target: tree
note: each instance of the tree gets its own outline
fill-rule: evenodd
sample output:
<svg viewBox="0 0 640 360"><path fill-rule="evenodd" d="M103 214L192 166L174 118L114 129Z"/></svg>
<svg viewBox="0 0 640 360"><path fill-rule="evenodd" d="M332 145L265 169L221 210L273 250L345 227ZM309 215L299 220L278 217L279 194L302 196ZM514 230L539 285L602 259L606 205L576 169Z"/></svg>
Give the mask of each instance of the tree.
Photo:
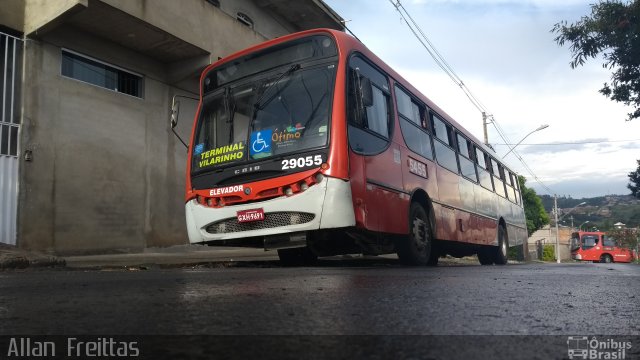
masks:
<svg viewBox="0 0 640 360"><path fill-rule="evenodd" d="M574 24L568 25L565 20L554 25L552 32L559 34L554 40L561 46L569 42L572 54L571 69L582 65L590 58L595 58L601 54L604 60L603 67L612 70L611 84L605 83L603 88L598 91L613 100L635 108L628 115L628 121L640 117L640 0L624 2L620 0L601 0L596 4L591 4L591 16L584 16Z"/></svg>
<svg viewBox="0 0 640 360"><path fill-rule="evenodd" d="M525 212L528 235L530 235L537 230L542 228L544 225L549 224L549 217L543 206L541 198L536 194L535 190L526 187L526 178L523 176L518 176L518 181L520 186Z"/></svg>
<svg viewBox="0 0 640 360"><path fill-rule="evenodd" d="M621 247L628 248L632 249L637 247L638 241L638 233L631 229L616 229L609 232L608 231L608 235L614 239L616 243L616 245Z"/></svg>
<svg viewBox="0 0 640 360"><path fill-rule="evenodd" d="M633 196L640 198L640 160L637 160L638 166L638 168L634 171L629 173L628 178L629 176L630 182L627 186L631 191Z"/></svg>

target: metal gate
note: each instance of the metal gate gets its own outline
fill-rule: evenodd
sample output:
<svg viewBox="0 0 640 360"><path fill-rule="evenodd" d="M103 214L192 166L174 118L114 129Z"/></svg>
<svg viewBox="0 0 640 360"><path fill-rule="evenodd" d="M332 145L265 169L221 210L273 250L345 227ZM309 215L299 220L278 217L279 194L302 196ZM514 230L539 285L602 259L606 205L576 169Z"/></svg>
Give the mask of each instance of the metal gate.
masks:
<svg viewBox="0 0 640 360"><path fill-rule="evenodd" d="M0 33L0 132L0 243L16 244L17 207L18 191L18 163L20 121L19 108L19 90L21 71L22 40L6 34Z"/></svg>

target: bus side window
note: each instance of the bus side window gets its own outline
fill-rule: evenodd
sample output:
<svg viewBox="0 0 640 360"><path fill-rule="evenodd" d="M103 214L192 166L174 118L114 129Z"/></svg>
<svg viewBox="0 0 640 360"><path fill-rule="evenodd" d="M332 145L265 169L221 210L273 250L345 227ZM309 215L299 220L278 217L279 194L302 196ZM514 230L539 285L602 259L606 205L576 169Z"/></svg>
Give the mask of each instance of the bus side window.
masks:
<svg viewBox="0 0 640 360"><path fill-rule="evenodd" d="M481 168L486 169L487 169L484 152L480 149L474 146L476 154L475 157L475 159L477 163Z"/></svg>
<svg viewBox="0 0 640 360"><path fill-rule="evenodd" d="M477 177L475 162L471 159L473 158L471 149L472 149L470 141L463 137L461 134L457 134L457 141L458 151L460 156L458 160L459 161L461 174L465 177L477 183L478 181L478 175Z"/></svg>
<svg viewBox="0 0 640 360"><path fill-rule="evenodd" d="M459 174L458 163L456 156L455 148L454 144L455 144L452 134L451 126L443 122L436 114L432 114L432 128L435 134L434 143L435 154L438 163L444 167L457 174Z"/></svg>
<svg viewBox="0 0 640 360"><path fill-rule="evenodd" d="M405 91L396 85L395 88L395 95L398 113L398 119L403 137L408 148L426 158L433 159L431 143L431 137L429 134L424 120L426 111L424 105L418 103Z"/></svg>
<svg viewBox="0 0 640 360"><path fill-rule="evenodd" d="M479 180L480 184L485 188L489 190L493 191L493 185L490 172L488 170L487 161L487 157L485 153L481 149L474 145L475 153L475 160L478 166L477 165Z"/></svg>
<svg viewBox="0 0 640 360"><path fill-rule="evenodd" d="M347 111L349 127L349 142L351 147L355 152L365 154L374 154L379 153L386 149L389 143L391 125L390 118L390 95L387 77L359 56L353 56L349 62L348 96Z"/></svg>
<svg viewBox="0 0 640 360"><path fill-rule="evenodd" d="M604 236L603 241L603 246L609 247L613 247L615 246L615 242L612 237Z"/></svg>
<svg viewBox="0 0 640 360"><path fill-rule="evenodd" d="M504 173L500 171L502 168L500 164L493 158L489 157L489 162L491 165L492 173L493 175L494 189L497 194L503 197L506 197L506 194L504 180Z"/></svg>
<svg viewBox="0 0 640 360"><path fill-rule="evenodd" d="M455 149L455 142L452 127L441 120L435 113L432 117L433 130L437 138L441 140L442 142L450 147Z"/></svg>

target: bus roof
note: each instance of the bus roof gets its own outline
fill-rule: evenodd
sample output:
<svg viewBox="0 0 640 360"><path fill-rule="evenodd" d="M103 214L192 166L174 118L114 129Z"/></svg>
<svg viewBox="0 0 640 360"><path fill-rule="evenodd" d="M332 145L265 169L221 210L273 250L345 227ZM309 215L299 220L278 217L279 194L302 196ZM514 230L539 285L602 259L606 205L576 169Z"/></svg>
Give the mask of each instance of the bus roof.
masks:
<svg viewBox="0 0 640 360"><path fill-rule="evenodd" d="M357 39L352 36L341 31L325 28L318 28L294 33L260 43L253 46L231 54L211 64L204 69L201 75L200 82L200 86L201 92L205 74L214 68L257 51L265 49L278 44L308 36L323 34L331 36L337 41L338 52L340 59L345 60L355 51L363 54L372 61L397 83L401 85L422 101L431 109L443 118L483 150L494 159L500 163L509 171L515 174L498 156L494 149L485 144L471 133L415 87Z"/></svg>

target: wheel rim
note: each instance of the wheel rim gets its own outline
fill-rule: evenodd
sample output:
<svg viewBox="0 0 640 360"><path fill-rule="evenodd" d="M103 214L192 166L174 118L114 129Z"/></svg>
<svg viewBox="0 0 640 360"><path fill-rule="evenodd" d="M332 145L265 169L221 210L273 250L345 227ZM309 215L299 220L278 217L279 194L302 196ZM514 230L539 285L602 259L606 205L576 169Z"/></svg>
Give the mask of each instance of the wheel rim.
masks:
<svg viewBox="0 0 640 360"><path fill-rule="evenodd" d="M413 243L417 251L423 252L428 244L429 239L427 233L428 235L427 223L416 214L413 220L412 225L412 231Z"/></svg>

